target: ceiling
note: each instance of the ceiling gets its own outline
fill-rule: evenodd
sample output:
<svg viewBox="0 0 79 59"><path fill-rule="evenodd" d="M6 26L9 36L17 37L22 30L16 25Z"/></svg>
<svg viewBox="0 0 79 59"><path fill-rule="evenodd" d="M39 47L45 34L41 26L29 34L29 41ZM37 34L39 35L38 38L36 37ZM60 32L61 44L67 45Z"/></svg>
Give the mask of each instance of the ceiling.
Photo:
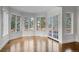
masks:
<svg viewBox="0 0 79 59"><path fill-rule="evenodd" d="M22 12L26 12L35 13L46 12L57 7L54 6L11 6L9 7Z"/></svg>

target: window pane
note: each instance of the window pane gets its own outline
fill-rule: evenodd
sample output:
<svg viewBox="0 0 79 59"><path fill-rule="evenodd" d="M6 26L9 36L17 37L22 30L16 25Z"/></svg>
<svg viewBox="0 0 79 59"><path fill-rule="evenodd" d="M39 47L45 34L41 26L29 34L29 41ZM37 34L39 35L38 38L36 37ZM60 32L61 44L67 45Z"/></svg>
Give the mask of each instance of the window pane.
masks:
<svg viewBox="0 0 79 59"><path fill-rule="evenodd" d="M50 17L48 21L48 28L52 28L53 24L53 17Z"/></svg>
<svg viewBox="0 0 79 59"><path fill-rule="evenodd" d="M37 17L37 30L40 31L44 31L45 29L45 25L46 25L45 21L45 17Z"/></svg>
<svg viewBox="0 0 79 59"><path fill-rule="evenodd" d="M29 29L32 30L34 29L34 18L30 18L29 21Z"/></svg>
<svg viewBox="0 0 79 59"><path fill-rule="evenodd" d="M40 22L40 17L37 17L37 30L39 31L41 29Z"/></svg>
<svg viewBox="0 0 79 59"><path fill-rule="evenodd" d="M17 16L17 31L20 31L20 16Z"/></svg>
<svg viewBox="0 0 79 59"><path fill-rule="evenodd" d="M11 20L11 32L14 32L15 30L15 25L16 15L12 15Z"/></svg>
<svg viewBox="0 0 79 59"><path fill-rule="evenodd" d="M54 38L58 38L58 15L57 15L53 17L53 36Z"/></svg>
<svg viewBox="0 0 79 59"><path fill-rule="evenodd" d="M26 17L24 20L24 27L25 29L23 30L28 30L28 19Z"/></svg>
<svg viewBox="0 0 79 59"><path fill-rule="evenodd" d="M49 17L48 22L49 33L50 34L48 35L52 37L53 25L53 17Z"/></svg>
<svg viewBox="0 0 79 59"><path fill-rule="evenodd" d="M41 29L42 31L45 30L45 17L41 17L40 24L41 22Z"/></svg>

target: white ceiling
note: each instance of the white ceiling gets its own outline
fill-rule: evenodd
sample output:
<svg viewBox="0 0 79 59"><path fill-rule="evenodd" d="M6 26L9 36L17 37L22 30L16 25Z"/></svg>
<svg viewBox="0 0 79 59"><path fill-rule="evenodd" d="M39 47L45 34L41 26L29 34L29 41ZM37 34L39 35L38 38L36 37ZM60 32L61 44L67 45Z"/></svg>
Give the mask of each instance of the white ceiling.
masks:
<svg viewBox="0 0 79 59"><path fill-rule="evenodd" d="M12 8L19 11L26 12L35 13L46 12L57 7L53 6L11 6L11 8Z"/></svg>

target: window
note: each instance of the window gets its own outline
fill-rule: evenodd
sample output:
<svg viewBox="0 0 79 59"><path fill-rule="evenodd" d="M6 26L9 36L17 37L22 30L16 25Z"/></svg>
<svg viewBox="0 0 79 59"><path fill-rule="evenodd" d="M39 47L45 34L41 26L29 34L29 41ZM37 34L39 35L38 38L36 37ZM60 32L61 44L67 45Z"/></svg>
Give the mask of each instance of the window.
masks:
<svg viewBox="0 0 79 59"><path fill-rule="evenodd" d="M65 12L64 24L64 32L68 34L74 33L73 32L73 14L69 12L67 12L66 14Z"/></svg>
<svg viewBox="0 0 79 59"><path fill-rule="evenodd" d="M28 30L28 23L29 25L28 20L25 16L24 23L24 27L25 29L23 30Z"/></svg>
<svg viewBox="0 0 79 59"><path fill-rule="evenodd" d="M34 18L30 17L32 18L29 18L29 30L34 30Z"/></svg>
<svg viewBox="0 0 79 59"><path fill-rule="evenodd" d="M49 17L48 24L48 28L52 28L53 24L53 17Z"/></svg>
<svg viewBox="0 0 79 59"><path fill-rule="evenodd" d="M15 25L16 19L16 15L12 15L11 18L11 32L15 32Z"/></svg>
<svg viewBox="0 0 79 59"><path fill-rule="evenodd" d="M17 16L17 31L20 31L20 16Z"/></svg>
<svg viewBox="0 0 79 59"><path fill-rule="evenodd" d="M41 26L40 25L40 17L37 17L37 30L39 31Z"/></svg>
<svg viewBox="0 0 79 59"><path fill-rule="evenodd" d="M53 32L52 34L53 28L53 17L49 17L48 22L49 33L49 37L50 35L52 38Z"/></svg>
<svg viewBox="0 0 79 59"><path fill-rule="evenodd" d="M17 16L12 14L11 17L11 32L13 32L18 31L16 32L20 31L20 16Z"/></svg>
<svg viewBox="0 0 79 59"><path fill-rule="evenodd" d="M45 17L37 17L37 30L40 31L45 31L45 27L46 23L45 22Z"/></svg>
<svg viewBox="0 0 79 59"><path fill-rule="evenodd" d="M45 17L41 17L40 24L41 22L41 29L42 31L45 30Z"/></svg>
<svg viewBox="0 0 79 59"><path fill-rule="evenodd" d="M53 37L58 39L58 15L54 16L53 17Z"/></svg>

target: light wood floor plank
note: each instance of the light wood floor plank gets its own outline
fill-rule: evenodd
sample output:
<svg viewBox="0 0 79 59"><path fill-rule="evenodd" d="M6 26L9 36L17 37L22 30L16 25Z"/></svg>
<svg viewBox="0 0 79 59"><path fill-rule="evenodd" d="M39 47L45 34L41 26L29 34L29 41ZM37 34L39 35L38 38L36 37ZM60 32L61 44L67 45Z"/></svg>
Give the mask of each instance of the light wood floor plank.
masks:
<svg viewBox="0 0 79 59"><path fill-rule="evenodd" d="M29 37L23 37L11 40L8 44L4 45L6 46L0 51L13 52L54 52L52 51L56 52L59 51L59 43L52 40L47 37L38 37L40 36L33 37L27 36Z"/></svg>

